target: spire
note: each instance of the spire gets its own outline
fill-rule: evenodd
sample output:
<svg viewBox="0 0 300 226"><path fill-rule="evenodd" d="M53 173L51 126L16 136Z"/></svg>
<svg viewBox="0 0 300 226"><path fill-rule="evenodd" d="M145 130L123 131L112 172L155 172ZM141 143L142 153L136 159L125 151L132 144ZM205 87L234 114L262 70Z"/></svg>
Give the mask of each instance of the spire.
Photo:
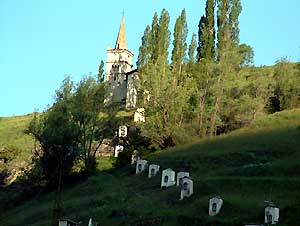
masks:
<svg viewBox="0 0 300 226"><path fill-rule="evenodd" d="M117 39L115 47L115 49L127 49L126 44L126 34L125 29L124 14L122 17L120 28Z"/></svg>

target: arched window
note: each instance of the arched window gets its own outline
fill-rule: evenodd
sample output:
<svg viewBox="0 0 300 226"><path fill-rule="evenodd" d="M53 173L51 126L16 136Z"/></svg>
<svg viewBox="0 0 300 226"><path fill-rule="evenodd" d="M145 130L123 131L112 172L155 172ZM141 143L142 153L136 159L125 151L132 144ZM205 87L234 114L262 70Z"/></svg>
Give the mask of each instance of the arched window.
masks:
<svg viewBox="0 0 300 226"><path fill-rule="evenodd" d="M138 164L138 171L141 172L142 168L142 164Z"/></svg>
<svg viewBox="0 0 300 226"><path fill-rule="evenodd" d="M215 212L217 211L217 203L213 203L212 206L212 211Z"/></svg>
<svg viewBox="0 0 300 226"><path fill-rule="evenodd" d="M188 190L188 184L189 183L185 182L183 184L183 190Z"/></svg>
<svg viewBox="0 0 300 226"><path fill-rule="evenodd" d="M167 183L168 182L168 178L169 178L167 174L164 178L164 182Z"/></svg>
<svg viewBox="0 0 300 226"><path fill-rule="evenodd" d="M153 167L151 170L151 175L155 175L155 169Z"/></svg>
<svg viewBox="0 0 300 226"><path fill-rule="evenodd" d="M267 223L270 224L272 223L273 219L273 218L272 214L268 213L267 214Z"/></svg>

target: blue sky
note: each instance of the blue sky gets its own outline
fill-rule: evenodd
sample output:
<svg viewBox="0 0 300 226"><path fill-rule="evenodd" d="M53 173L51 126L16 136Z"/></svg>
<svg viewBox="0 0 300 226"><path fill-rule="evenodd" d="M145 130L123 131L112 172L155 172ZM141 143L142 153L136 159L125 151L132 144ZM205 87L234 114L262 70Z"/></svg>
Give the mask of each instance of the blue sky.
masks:
<svg viewBox="0 0 300 226"><path fill-rule="evenodd" d="M150 24L155 11L160 12L164 7L169 11L171 18L171 32L175 21L182 9L186 7L189 30L189 39L193 32L197 33L197 26L200 18L203 14L205 6L205 0L125 0L88 0L84 1L74 0L0 0L0 116L22 115L32 112L36 109L43 111L48 104L52 104L54 92L59 86L65 75L70 75L77 81L83 76L90 73L96 74L100 60L105 60L107 46L114 46L120 23L123 9L125 13L125 18L128 48L134 52L136 60L141 37L146 25ZM300 0L242 0L243 11L240 17L240 37L241 43L247 43L255 49L255 65L272 65L279 57L287 57L292 61L300 61L300 29L298 29L300 20Z"/></svg>

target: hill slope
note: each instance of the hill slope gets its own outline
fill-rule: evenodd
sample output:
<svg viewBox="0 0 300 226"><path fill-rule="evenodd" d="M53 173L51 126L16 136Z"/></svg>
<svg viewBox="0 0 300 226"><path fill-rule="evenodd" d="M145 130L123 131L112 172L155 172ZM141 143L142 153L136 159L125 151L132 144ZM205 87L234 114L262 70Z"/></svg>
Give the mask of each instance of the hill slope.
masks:
<svg viewBox="0 0 300 226"><path fill-rule="evenodd" d="M24 130L29 123L33 117L33 114L23 115L25 116L4 117L0 117L0 149L7 146L12 147L18 150L18 154L11 164L13 167L17 167L18 165L23 164L28 161L31 155L33 146L34 146L34 142L33 138L25 134Z"/></svg>
<svg viewBox="0 0 300 226"><path fill-rule="evenodd" d="M256 121L250 127L211 139L207 139L200 142L155 153L147 157L149 163L161 164L161 169L170 167L177 171L184 170L189 170L194 181L194 195L189 199L182 201L178 201L179 190L175 187L165 190L160 190L160 175L150 180L144 175L134 175L134 166L123 169L108 169L99 168L99 171L85 181L74 185L65 187L64 196L64 217L83 222L83 226L87 223L90 216L102 226L119 225L239 225L249 222L263 222L263 210L264 200L271 200L281 207L281 222L285 221L284 212L285 207L294 201L300 187L300 129L300 110L298 109L274 114ZM3 214L0 219L0 225L12 226L23 225L49 225L51 221L54 194L50 193L37 198ZM224 199L224 205L220 215L212 218L207 217L208 199L216 194ZM107 161L101 166L107 168L109 163Z"/></svg>

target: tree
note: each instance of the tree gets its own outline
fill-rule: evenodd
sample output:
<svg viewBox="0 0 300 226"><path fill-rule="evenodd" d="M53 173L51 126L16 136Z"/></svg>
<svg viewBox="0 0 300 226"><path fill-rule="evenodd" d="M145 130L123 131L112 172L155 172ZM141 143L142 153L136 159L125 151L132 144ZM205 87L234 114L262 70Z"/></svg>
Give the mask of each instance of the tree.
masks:
<svg viewBox="0 0 300 226"><path fill-rule="evenodd" d="M150 62L151 54L152 56L151 49L151 29L149 25L148 25L145 30L142 39L142 43L139 49L139 52L137 64L138 69L140 69L140 70Z"/></svg>
<svg viewBox="0 0 300 226"><path fill-rule="evenodd" d="M80 149L80 155L84 162L85 170L89 173L93 171L95 167L95 155L98 148L102 141L99 136L95 136L100 124L101 119L99 116L100 112L104 110L104 99L105 93L104 84L98 83L93 77L89 76L81 80L78 84L72 98L71 105L71 111L72 119L76 124L80 132L78 140L78 145ZM93 145L97 141L99 145Z"/></svg>
<svg viewBox="0 0 300 226"><path fill-rule="evenodd" d="M196 62L195 55L195 51L197 47L196 39L196 35L197 34L193 33L192 37L188 50L188 63L190 64L194 64Z"/></svg>
<svg viewBox="0 0 300 226"><path fill-rule="evenodd" d="M253 57L254 59L254 53L253 48L249 45L245 44L241 44L238 49L238 53L240 56L240 67L251 66L252 66L254 62Z"/></svg>
<svg viewBox="0 0 300 226"><path fill-rule="evenodd" d="M67 177L70 173L71 169L74 164L76 159L79 155L78 139L80 131L76 123L72 120L71 107L71 100L73 93L74 85L70 78L71 77L66 77L63 82L59 90L56 91L55 104L46 112L40 116L35 115L25 132L33 136L38 142L40 146L35 152L35 157L38 161L37 164L41 165L43 175L50 184L54 185L58 183L57 179L59 174L60 159L64 159L67 161L60 167L63 167L64 177ZM73 150L71 155L69 155L71 149Z"/></svg>
<svg viewBox="0 0 300 226"><path fill-rule="evenodd" d="M218 0L217 24L218 28L218 45L217 43L218 49L218 61L229 57L230 51L235 48L239 46L239 21L238 19L242 9L241 5L240 0Z"/></svg>
<svg viewBox="0 0 300 226"><path fill-rule="evenodd" d="M159 25L157 31L157 43L154 47L158 55L157 62L155 63L160 64L163 69L162 71L161 78L164 79L167 70L168 62L168 51L170 43L170 32L169 27L170 17L168 11L165 9L163 9L160 16L159 21Z"/></svg>
<svg viewBox="0 0 300 226"><path fill-rule="evenodd" d="M99 83L104 82L105 78L104 68L104 64L103 60L101 60L98 71L97 79Z"/></svg>
<svg viewBox="0 0 300 226"><path fill-rule="evenodd" d="M183 9L181 15L177 18L174 30L174 34L173 47L171 61L172 59L173 73L174 79L174 83L175 85L177 81L181 81L182 79L182 68L186 55L187 45L186 40L188 31L186 19L186 13L185 9Z"/></svg>
<svg viewBox="0 0 300 226"><path fill-rule="evenodd" d="M198 27L198 39L199 37L197 53L198 51L198 60L205 59L210 61L214 61L215 59L215 14L215 7L216 3L215 0L207 0L206 5L205 14L206 15L201 17Z"/></svg>

